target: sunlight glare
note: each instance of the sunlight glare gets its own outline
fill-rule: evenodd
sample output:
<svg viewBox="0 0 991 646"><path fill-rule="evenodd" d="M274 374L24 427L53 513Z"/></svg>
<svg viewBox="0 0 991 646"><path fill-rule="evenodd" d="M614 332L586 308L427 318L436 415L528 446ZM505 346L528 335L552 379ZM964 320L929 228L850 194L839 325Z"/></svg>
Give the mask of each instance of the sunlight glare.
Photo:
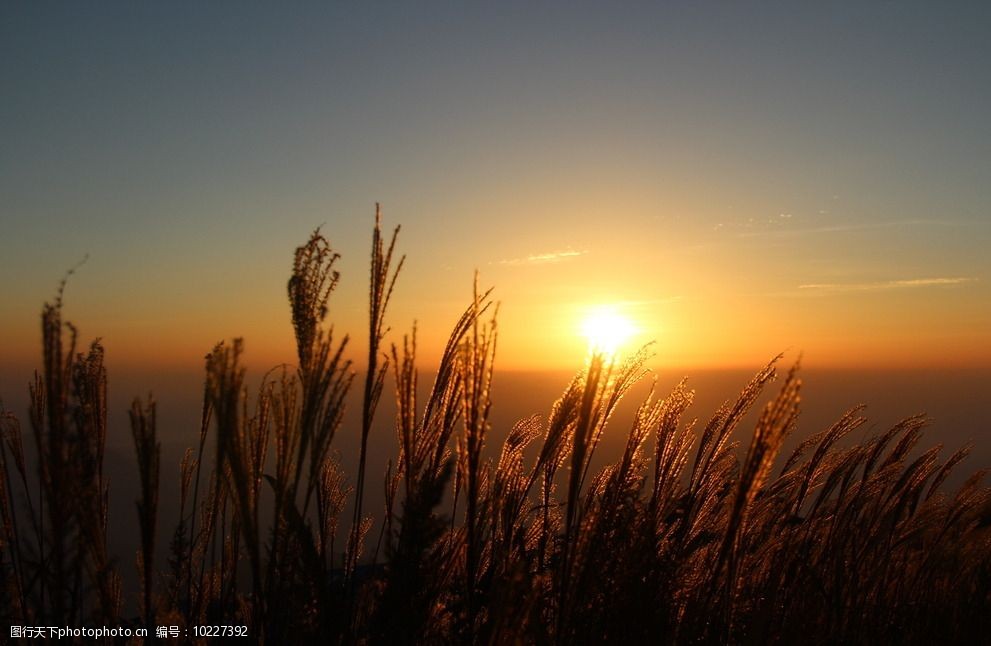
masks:
<svg viewBox="0 0 991 646"><path fill-rule="evenodd" d="M582 334L588 341L590 350L612 356L637 331L629 319L610 307L600 307L589 313L583 321L581 326Z"/></svg>

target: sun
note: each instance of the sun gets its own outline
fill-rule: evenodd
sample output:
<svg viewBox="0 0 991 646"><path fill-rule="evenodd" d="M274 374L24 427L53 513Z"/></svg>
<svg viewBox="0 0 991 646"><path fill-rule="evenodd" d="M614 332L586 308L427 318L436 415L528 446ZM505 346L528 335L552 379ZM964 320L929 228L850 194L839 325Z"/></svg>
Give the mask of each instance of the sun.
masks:
<svg viewBox="0 0 991 646"><path fill-rule="evenodd" d="M606 306L600 306L589 312L582 322L581 327L582 335L587 339L591 352L613 355L635 334L636 329L631 320L617 311L614 307Z"/></svg>

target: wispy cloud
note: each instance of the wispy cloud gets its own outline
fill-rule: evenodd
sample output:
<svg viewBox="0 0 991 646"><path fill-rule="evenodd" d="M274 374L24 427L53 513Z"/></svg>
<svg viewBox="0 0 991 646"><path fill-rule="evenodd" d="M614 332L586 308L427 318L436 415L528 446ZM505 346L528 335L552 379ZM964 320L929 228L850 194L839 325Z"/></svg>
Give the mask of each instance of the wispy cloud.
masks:
<svg viewBox="0 0 991 646"><path fill-rule="evenodd" d="M962 222L950 220L926 219L905 219L874 222L850 222L803 228L750 230L738 232L738 237L745 238L771 236L785 237L811 235L829 233L862 231L904 227L932 226L939 227L951 227L962 226Z"/></svg>
<svg viewBox="0 0 991 646"><path fill-rule="evenodd" d="M589 253L585 250L563 250L536 254L532 254L522 258L505 259L498 261L498 264L509 265L519 265L542 264L556 263L573 259Z"/></svg>
<svg viewBox="0 0 991 646"><path fill-rule="evenodd" d="M923 278L868 282L854 283L816 283L799 285L798 289L802 290L832 293L843 292L856 292L890 290L958 285L975 281L977 278L967 277L936 277L932 278Z"/></svg>

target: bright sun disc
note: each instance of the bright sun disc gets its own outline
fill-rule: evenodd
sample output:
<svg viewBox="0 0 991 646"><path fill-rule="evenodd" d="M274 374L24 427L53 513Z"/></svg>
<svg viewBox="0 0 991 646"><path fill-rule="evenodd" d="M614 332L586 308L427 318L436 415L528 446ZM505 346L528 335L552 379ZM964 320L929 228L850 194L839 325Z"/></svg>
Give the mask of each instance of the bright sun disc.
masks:
<svg viewBox="0 0 991 646"><path fill-rule="evenodd" d="M589 314L582 323L582 334L586 337L593 352L599 352L612 355L634 334L635 329L630 320L610 308L601 308Z"/></svg>

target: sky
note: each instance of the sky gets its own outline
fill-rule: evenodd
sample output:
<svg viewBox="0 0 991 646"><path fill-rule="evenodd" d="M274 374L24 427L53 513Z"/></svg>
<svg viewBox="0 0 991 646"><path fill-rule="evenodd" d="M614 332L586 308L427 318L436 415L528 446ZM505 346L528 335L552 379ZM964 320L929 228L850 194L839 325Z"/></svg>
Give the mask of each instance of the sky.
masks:
<svg viewBox="0 0 991 646"><path fill-rule="evenodd" d="M395 342L417 322L422 359L435 361L454 321L471 300L474 271L499 302L499 366L523 371L578 366L586 349L580 321L603 304L626 316L637 331L631 345L652 340L657 365L715 368L760 365L780 351L802 352L806 365L883 368L991 367L991 6L986 3L292 3L4 3L0 5L0 279L0 370L17 373L39 364L39 311L66 272L84 258L65 290L65 312L86 339L102 337L109 366L168 370L198 365L216 341L243 335L250 363L264 368L294 357L286 291L293 250L320 226L340 255L341 282L329 305L336 329L354 334L357 359L367 318L367 275L375 202L381 203L384 227L402 226L396 248L407 256L387 318Z"/></svg>

